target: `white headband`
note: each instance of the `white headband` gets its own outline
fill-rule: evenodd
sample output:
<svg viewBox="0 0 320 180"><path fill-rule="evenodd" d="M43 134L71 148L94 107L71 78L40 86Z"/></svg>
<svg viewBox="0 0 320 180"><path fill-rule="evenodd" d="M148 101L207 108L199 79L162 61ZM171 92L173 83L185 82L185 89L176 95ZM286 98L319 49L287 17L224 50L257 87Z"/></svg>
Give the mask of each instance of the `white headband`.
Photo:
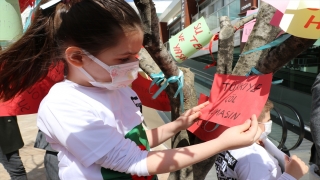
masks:
<svg viewBox="0 0 320 180"><path fill-rule="evenodd" d="M47 8L52 6L61 1L62 0L52 0L40 6L40 8L44 10L44 9L48 9Z"/></svg>

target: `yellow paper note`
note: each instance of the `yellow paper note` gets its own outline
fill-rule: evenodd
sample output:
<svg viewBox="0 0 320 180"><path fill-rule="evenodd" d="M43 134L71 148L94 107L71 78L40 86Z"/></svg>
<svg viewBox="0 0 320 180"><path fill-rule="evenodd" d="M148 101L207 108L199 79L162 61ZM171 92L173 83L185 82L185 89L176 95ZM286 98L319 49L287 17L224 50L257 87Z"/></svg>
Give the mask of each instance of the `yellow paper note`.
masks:
<svg viewBox="0 0 320 180"><path fill-rule="evenodd" d="M288 5L284 15L280 23L280 27L286 32L295 36L305 38L312 39L316 39L320 38L320 1L314 0L291 0Z"/></svg>

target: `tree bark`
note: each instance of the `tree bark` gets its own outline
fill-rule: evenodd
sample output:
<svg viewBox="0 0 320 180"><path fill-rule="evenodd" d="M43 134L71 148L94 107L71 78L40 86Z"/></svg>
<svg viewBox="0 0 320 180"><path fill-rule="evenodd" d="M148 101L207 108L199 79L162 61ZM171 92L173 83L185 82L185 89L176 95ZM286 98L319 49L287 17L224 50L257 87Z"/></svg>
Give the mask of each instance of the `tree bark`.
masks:
<svg viewBox="0 0 320 180"><path fill-rule="evenodd" d="M159 67L164 74L166 78L168 78L172 76L177 76L179 73L178 68L175 62L164 46L160 39L159 32L159 22L154 5L154 3L150 0L134 0L135 4L139 11L143 24L144 38L143 45L147 51Z"/></svg>
<svg viewBox="0 0 320 180"><path fill-rule="evenodd" d="M134 0L134 2L139 11L143 24L144 38L143 45L149 54L159 67L163 73L166 78L173 76L178 76L179 72L178 67L173 59L164 46L160 39L159 32L159 22L154 5L153 0ZM178 87L176 83L170 83L166 89L166 91L170 100L171 110L171 117L173 121L180 116L180 104L179 97L173 98L174 95Z"/></svg>
<svg viewBox="0 0 320 180"><path fill-rule="evenodd" d="M243 50L243 52L262 46L274 40L281 30L280 28L272 26L269 22L270 22L276 10L274 7L262 1L261 2L261 6L258 13L256 20L256 22L253 29ZM234 69L233 70L232 74L237 75L244 75L249 72L251 68L255 66L257 61L260 59L264 58L267 54L269 50L267 48L266 50L258 51L248 54L245 55L240 57Z"/></svg>
<svg viewBox="0 0 320 180"><path fill-rule="evenodd" d="M248 16L244 18L243 18L238 21L233 25L235 28L236 29L240 28L242 26L252 20L256 18L257 16L257 14L253 14Z"/></svg>
<svg viewBox="0 0 320 180"><path fill-rule="evenodd" d="M149 76L151 75L151 73L157 74L157 73L161 72L160 68L158 66L146 50L145 48L142 48L139 53L139 65L142 70Z"/></svg>
<svg viewBox="0 0 320 180"><path fill-rule="evenodd" d="M155 62L164 74L167 79L172 76L176 76L179 74L178 67L173 59L170 54L164 46L160 39L159 32L158 19L154 5L153 0L134 0L135 4L138 9L140 13L143 24L144 38L143 46L146 50L150 56ZM189 69L185 68L180 68L184 74L184 84L183 91L185 99L184 100L184 110L190 109L192 107L196 106L197 102L197 99L194 86L194 75ZM171 84L166 88L166 92L170 100L171 110L171 120L173 121L180 116L180 106L179 95L177 98L173 98L174 95L177 89L177 83ZM188 146L195 143L189 141L190 137L193 140L198 139L194 135L185 130L184 130L175 135L172 139L172 148ZM204 167L198 169L194 169L190 166L180 170L176 172L170 173L169 179L179 179L188 180L194 179L192 171L198 171L194 174L201 174ZM140 63L140 67L149 75L152 73L158 73L159 69L155 65L150 59L146 52L142 50L140 56L142 60ZM205 169L210 170L211 166Z"/></svg>
<svg viewBox="0 0 320 180"><path fill-rule="evenodd" d="M255 67L257 70L264 74L267 74L272 72L274 73L281 68L281 67L294 58L311 46L316 42L316 39L306 39L293 36L292 36L288 38L288 39L278 46L270 51L266 57L258 61Z"/></svg>
<svg viewBox="0 0 320 180"><path fill-rule="evenodd" d="M220 29L221 29L219 33L218 52L217 69L216 73L223 74L231 74L232 72L232 66L234 47L234 28L231 24L230 20L227 16L223 16L221 17L220 18Z"/></svg>

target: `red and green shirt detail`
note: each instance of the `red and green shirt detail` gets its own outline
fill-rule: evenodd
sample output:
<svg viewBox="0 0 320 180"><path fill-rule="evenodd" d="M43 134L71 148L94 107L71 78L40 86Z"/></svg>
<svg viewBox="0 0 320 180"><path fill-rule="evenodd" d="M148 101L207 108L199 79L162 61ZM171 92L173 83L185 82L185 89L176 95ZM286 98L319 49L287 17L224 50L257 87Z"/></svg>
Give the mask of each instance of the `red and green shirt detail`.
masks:
<svg viewBox="0 0 320 180"><path fill-rule="evenodd" d="M155 180L158 178L155 175L147 176L140 177L136 175L133 175L121 172L115 171L109 169L101 168L101 172L104 180ZM145 150L149 151L150 149L145 130L144 129L142 125L143 124L139 124L126 134L125 137L133 141L138 145L141 150Z"/></svg>

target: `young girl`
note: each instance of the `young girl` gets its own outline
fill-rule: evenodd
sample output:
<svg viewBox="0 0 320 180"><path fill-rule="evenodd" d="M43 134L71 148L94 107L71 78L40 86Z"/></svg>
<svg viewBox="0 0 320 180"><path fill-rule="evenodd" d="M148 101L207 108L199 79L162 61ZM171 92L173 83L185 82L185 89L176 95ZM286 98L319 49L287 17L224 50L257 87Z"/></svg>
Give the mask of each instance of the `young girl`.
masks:
<svg viewBox="0 0 320 180"><path fill-rule="evenodd" d="M208 102L202 104L187 111L174 121L158 128L146 131L142 127L143 117L139 110L139 100L135 92L127 86L137 77L139 63L136 57L141 47L143 39L142 23L139 17L129 4L122 0L71 0L59 2L45 9L37 8L32 24L22 38L0 55L0 99L9 100L19 93L25 90L44 77L53 65L63 62L67 67L67 75L65 80L54 85L39 107L37 123L40 130L45 133L47 140L55 150L59 151L59 175L61 179L94 179L136 179L140 177L151 179L156 177L151 175L175 171L208 158L224 150L233 149L250 145L259 137L257 121L254 115L242 125L230 128L216 139L204 143L186 147L160 151L148 151L171 137L181 130L188 128L197 119L200 114L199 110L206 106ZM230 140L237 136L237 141ZM48 1L43 0L40 5Z"/></svg>

